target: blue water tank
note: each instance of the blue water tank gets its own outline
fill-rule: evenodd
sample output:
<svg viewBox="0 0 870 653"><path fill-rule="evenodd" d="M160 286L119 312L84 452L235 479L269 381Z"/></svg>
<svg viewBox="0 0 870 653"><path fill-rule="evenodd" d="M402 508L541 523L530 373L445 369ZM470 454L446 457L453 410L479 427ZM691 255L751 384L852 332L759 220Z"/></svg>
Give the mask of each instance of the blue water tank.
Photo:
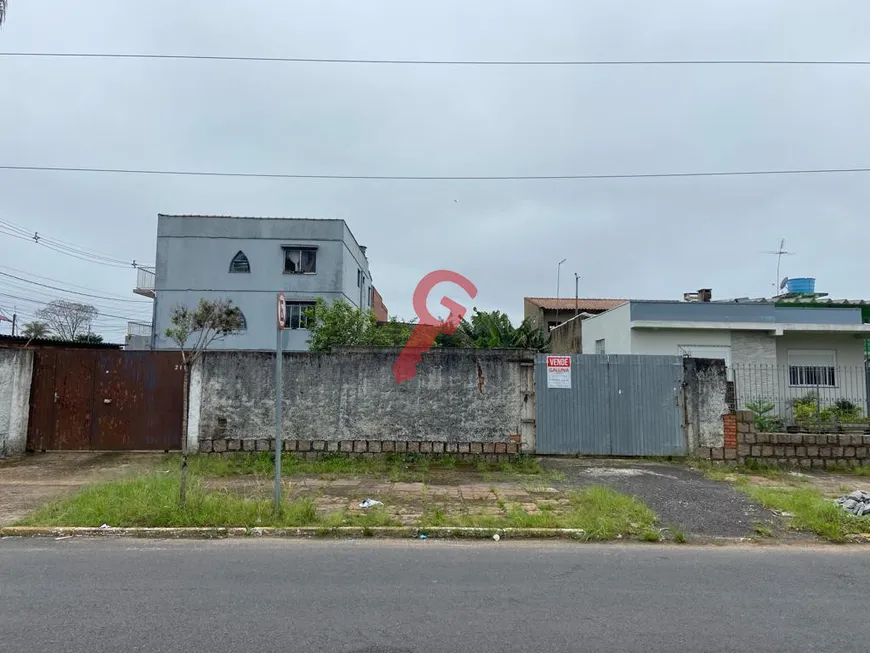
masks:
<svg viewBox="0 0 870 653"><path fill-rule="evenodd" d="M787 282L787 290L789 293L812 294L815 292L815 278L789 278Z"/></svg>

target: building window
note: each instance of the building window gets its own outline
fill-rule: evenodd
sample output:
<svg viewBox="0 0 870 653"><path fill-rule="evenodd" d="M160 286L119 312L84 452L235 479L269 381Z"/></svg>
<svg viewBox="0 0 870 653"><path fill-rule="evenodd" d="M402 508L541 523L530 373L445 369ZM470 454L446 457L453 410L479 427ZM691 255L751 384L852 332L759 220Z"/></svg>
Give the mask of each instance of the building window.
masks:
<svg viewBox="0 0 870 653"><path fill-rule="evenodd" d="M788 350L789 385L801 387L835 387L837 383L836 366L836 352L832 350Z"/></svg>
<svg viewBox="0 0 870 653"><path fill-rule="evenodd" d="M362 270L358 269L357 280L357 285L358 287L362 287L363 279L363 274Z"/></svg>
<svg viewBox="0 0 870 653"><path fill-rule="evenodd" d="M316 272L316 256L317 252L316 248L294 247L284 247L284 273L291 274L312 274Z"/></svg>
<svg viewBox="0 0 870 653"><path fill-rule="evenodd" d="M230 265L229 272L234 273L250 273L250 266L249 261L245 254L240 250L233 258Z"/></svg>
<svg viewBox="0 0 870 653"><path fill-rule="evenodd" d="M246 319L243 313L239 310L239 315L240 323L239 330L243 332L247 330L247 324Z"/></svg>
<svg viewBox="0 0 870 653"><path fill-rule="evenodd" d="M599 355L605 355L605 339L599 339L595 341L595 353Z"/></svg>
<svg viewBox="0 0 870 653"><path fill-rule="evenodd" d="M370 286L368 290L368 302L369 306L373 306L373 295L374 287Z"/></svg>
<svg viewBox="0 0 870 653"><path fill-rule="evenodd" d="M315 307L317 303L313 302L290 301L286 303L286 326L291 329L307 329L309 325L309 318L305 313L310 309Z"/></svg>

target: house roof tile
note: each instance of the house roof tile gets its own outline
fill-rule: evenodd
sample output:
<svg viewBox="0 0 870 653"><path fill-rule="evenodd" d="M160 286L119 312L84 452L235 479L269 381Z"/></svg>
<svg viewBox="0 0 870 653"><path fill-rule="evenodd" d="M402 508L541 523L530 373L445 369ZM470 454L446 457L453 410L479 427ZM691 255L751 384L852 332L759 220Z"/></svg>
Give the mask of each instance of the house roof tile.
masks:
<svg viewBox="0 0 870 653"><path fill-rule="evenodd" d="M524 297L526 301L541 308L549 310L579 310L585 312L603 312L624 304L629 300L623 299L581 298L578 299L572 298Z"/></svg>

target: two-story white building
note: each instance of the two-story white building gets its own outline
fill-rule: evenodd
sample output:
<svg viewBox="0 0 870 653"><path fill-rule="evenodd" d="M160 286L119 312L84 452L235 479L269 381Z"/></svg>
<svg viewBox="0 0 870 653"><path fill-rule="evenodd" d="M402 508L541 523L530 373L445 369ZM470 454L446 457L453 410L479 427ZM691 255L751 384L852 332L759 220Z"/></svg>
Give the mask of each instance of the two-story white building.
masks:
<svg viewBox="0 0 870 653"><path fill-rule="evenodd" d="M158 222L155 270L140 269L135 293L155 299L151 326L128 338L128 348L170 349L175 346L165 335L173 308L178 305L195 307L201 299L229 299L243 312L245 331L212 343L213 349L275 350L276 295L281 290L287 299L287 325L289 329L285 342L286 350L306 350L309 335L304 311L322 297L328 302L341 298L356 307L371 309L375 295L365 247L359 245L343 219L297 219L170 215L159 214Z"/></svg>

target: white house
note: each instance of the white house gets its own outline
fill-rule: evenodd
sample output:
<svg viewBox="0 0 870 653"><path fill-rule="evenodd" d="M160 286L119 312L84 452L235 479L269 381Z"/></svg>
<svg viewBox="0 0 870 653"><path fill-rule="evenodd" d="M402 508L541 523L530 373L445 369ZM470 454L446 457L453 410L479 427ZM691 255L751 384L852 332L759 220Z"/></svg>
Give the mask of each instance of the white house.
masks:
<svg viewBox="0 0 870 653"><path fill-rule="evenodd" d="M729 381L733 381L737 408L743 408L751 401L768 401L775 404L781 417L788 417L792 400L814 392L824 406L843 400L852 402L867 415L868 382L864 340L870 338L870 324L864 322L862 306L843 304L809 307L796 303L785 305L781 302L758 300L711 301L701 292L701 301L662 301L632 300L582 322L582 350L584 354L631 354L680 355L698 358L725 359Z"/></svg>

